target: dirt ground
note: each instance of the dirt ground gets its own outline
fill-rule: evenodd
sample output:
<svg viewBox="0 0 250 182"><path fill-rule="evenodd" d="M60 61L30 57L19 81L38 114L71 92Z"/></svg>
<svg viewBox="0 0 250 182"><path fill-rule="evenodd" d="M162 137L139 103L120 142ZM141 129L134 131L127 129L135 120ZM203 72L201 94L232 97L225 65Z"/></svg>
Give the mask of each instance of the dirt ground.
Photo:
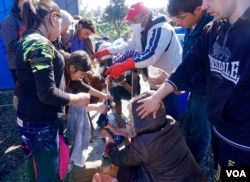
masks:
<svg viewBox="0 0 250 182"><path fill-rule="evenodd" d="M22 150L20 146L21 141L16 127L16 113L14 108L12 104L12 90L7 90L3 91L0 91L0 166L5 168L5 173L0 177L0 181L9 182L26 182L33 181L32 164L31 160L26 158L25 157ZM213 155L210 149L206 157L201 166L202 169L205 175L207 176L208 182L213 182L213 176L214 172L213 167Z"/></svg>

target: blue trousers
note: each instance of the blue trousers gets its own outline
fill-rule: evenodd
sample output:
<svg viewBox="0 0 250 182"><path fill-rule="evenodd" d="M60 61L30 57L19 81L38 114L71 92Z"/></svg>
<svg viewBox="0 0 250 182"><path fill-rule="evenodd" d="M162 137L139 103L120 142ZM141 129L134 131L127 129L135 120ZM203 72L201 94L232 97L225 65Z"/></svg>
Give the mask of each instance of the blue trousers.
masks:
<svg viewBox="0 0 250 182"><path fill-rule="evenodd" d="M211 140L211 126L208 120L207 115L206 107L207 105L207 97L204 95L197 94L193 94L191 93L188 99L188 106L185 118L183 125L183 130L184 134L186 137L186 141L192 153L198 164L200 164L205 156L208 150Z"/></svg>
<svg viewBox="0 0 250 182"><path fill-rule="evenodd" d="M29 147L31 151L32 156L34 157L38 172L37 179L38 182L54 182L55 180L58 176L59 154L59 143L58 130L58 126L56 123L52 124L53 123L37 124L30 124L26 122L21 121L22 125L18 125L19 132L21 135L23 142L27 144ZM19 120L18 118L19 122L20 124L20 118Z"/></svg>

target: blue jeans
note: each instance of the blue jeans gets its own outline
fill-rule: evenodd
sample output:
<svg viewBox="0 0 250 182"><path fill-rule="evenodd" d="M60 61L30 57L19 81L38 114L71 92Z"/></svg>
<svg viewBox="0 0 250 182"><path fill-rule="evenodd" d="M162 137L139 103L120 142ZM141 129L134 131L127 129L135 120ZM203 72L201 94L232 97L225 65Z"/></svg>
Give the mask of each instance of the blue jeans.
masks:
<svg viewBox="0 0 250 182"><path fill-rule="evenodd" d="M34 158L38 172L37 179L38 182L54 182L57 177L58 177L59 155L59 146L58 127L57 123L32 124L27 123L29 122L24 122L22 121L18 118L17 120L19 124L18 125L19 132L22 138L23 142L27 144L29 147L31 151L31 153Z"/></svg>
<svg viewBox="0 0 250 182"><path fill-rule="evenodd" d="M207 104L207 98L205 95L197 94L193 94L191 93L188 100L188 106L187 111L183 125L183 130L184 134L186 137L186 141L192 153L198 164L200 164L205 156L208 150L211 140L211 126L208 120L206 108Z"/></svg>

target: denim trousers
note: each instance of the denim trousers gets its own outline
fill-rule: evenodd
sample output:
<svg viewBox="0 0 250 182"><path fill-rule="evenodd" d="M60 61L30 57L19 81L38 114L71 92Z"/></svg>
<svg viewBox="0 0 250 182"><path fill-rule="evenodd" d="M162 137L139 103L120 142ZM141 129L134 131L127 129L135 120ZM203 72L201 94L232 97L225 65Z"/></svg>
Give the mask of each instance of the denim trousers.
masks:
<svg viewBox="0 0 250 182"><path fill-rule="evenodd" d="M58 176L59 156L59 145L58 126L57 122L53 123L36 124L32 124L23 121L18 118L17 117L18 129L24 143L25 143L29 146L30 150L35 162L37 170L37 175L36 177L38 182L54 182Z"/></svg>
<svg viewBox="0 0 250 182"><path fill-rule="evenodd" d="M200 164L205 156L207 152L210 145L211 139L211 126L208 120L206 107L207 105L207 98L205 95L199 94L193 94L191 93L188 99L188 106L183 125L182 129L186 138L186 141L192 153L198 164Z"/></svg>

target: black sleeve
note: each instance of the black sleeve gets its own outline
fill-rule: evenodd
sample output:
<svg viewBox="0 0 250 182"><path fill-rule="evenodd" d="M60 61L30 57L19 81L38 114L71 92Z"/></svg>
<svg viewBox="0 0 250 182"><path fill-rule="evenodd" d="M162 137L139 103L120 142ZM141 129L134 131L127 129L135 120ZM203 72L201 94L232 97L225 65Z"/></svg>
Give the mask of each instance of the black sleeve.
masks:
<svg viewBox="0 0 250 182"><path fill-rule="evenodd" d="M169 79L169 82L175 86L177 90L185 90L187 87L188 83L198 72L202 72L203 74L207 76L209 68L208 49L210 43L208 30L209 26L205 28L204 29L201 36L197 41L189 52L186 56L182 63L180 64L174 73L172 73Z"/></svg>
<svg viewBox="0 0 250 182"><path fill-rule="evenodd" d="M39 98L44 104L48 104L52 105L61 106L67 105L69 101L69 95L62 89L65 89L65 81L63 72L64 68L64 65L58 66L58 61L55 56L55 50L52 44L42 42L37 42L33 44L25 60L29 60L30 64L34 77L37 90L37 94Z"/></svg>
<svg viewBox="0 0 250 182"><path fill-rule="evenodd" d="M120 150L116 147L115 146L110 149L109 154L108 152L111 161L114 165L122 167L136 166L146 162L148 158L147 148L146 150L145 146L138 142L134 141L131 144ZM145 152L142 152L143 151Z"/></svg>

